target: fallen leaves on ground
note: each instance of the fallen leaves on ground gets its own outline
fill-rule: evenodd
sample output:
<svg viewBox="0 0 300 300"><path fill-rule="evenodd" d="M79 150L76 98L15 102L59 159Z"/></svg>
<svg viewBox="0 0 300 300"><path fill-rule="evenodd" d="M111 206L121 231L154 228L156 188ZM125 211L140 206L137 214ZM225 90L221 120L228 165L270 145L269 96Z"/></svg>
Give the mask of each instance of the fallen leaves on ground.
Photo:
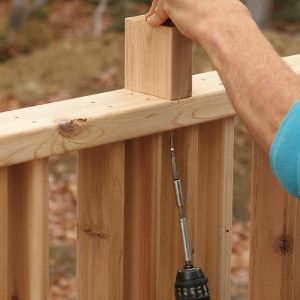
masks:
<svg viewBox="0 0 300 300"><path fill-rule="evenodd" d="M49 219L50 225L49 229L50 239L65 239L76 240L76 201L73 189L75 189L75 175L69 177L68 183L63 180L56 180L53 175L50 175L50 188Z"/></svg>
<svg viewBox="0 0 300 300"><path fill-rule="evenodd" d="M50 286L50 299L53 300L74 300L76 299L75 286L75 278L67 278L61 277L51 281Z"/></svg>
<svg viewBox="0 0 300 300"><path fill-rule="evenodd" d="M74 300L76 291L75 288L75 267L76 213L76 195L77 185L74 167L76 163L75 155L69 154L61 156L55 156L50 158L50 173L49 180L50 184L49 195L49 226L50 248L50 300Z"/></svg>
<svg viewBox="0 0 300 300"><path fill-rule="evenodd" d="M231 293L233 297L237 297L234 299L247 299L248 288L249 276L249 267L250 233L250 222L236 222L233 224L232 237L232 256L231 284Z"/></svg>

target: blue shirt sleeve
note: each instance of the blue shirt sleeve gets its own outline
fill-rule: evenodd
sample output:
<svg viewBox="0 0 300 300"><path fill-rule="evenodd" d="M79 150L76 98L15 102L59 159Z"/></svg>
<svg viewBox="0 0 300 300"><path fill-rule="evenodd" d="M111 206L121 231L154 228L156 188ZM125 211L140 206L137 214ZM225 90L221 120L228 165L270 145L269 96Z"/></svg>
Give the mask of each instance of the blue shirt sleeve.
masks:
<svg viewBox="0 0 300 300"><path fill-rule="evenodd" d="M270 152L270 160L272 169L274 174L279 180L282 186L292 195L300 199L300 100L298 100L292 107L283 121L274 139Z"/></svg>

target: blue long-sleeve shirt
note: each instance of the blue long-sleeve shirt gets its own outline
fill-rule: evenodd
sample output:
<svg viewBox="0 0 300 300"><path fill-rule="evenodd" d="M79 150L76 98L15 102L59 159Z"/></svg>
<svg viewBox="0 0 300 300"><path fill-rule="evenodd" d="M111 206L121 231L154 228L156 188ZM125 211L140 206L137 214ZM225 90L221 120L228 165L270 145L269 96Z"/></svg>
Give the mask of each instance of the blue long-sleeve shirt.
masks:
<svg viewBox="0 0 300 300"><path fill-rule="evenodd" d="M274 174L279 180L283 187L291 194L300 199L300 100L298 100L292 107L284 119L274 139L270 152L270 160L272 169Z"/></svg>

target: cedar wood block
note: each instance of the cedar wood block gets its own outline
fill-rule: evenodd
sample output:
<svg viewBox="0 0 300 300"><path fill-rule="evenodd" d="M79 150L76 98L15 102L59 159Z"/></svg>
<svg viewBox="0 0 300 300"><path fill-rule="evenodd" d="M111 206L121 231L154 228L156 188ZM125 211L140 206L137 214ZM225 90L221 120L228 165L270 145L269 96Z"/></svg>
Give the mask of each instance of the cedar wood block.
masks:
<svg viewBox="0 0 300 300"><path fill-rule="evenodd" d="M190 97L192 94L192 42L183 36L174 25L170 24L156 28L152 28L145 20L144 16L137 16L139 17L127 18L125 22L126 37L125 46L125 88L135 91L167 99L173 100ZM166 81L166 77L172 79Z"/></svg>

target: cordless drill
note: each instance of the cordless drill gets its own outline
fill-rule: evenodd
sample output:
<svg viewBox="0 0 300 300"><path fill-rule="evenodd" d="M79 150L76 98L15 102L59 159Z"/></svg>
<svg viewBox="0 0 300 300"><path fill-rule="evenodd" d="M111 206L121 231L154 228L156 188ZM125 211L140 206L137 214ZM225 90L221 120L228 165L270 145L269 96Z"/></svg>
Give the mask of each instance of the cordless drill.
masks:
<svg viewBox="0 0 300 300"><path fill-rule="evenodd" d="M210 300L210 293L208 283L208 281L203 272L200 268L193 266L189 240L187 228L187 220L185 214L183 193L181 181L179 178L175 154L174 141L174 137L172 131L170 134L170 145L171 157L173 176L174 183L177 200L177 204L179 212L180 225L184 249L185 257L185 262L184 267L177 272L176 280L175 285L175 296L176 300Z"/></svg>

